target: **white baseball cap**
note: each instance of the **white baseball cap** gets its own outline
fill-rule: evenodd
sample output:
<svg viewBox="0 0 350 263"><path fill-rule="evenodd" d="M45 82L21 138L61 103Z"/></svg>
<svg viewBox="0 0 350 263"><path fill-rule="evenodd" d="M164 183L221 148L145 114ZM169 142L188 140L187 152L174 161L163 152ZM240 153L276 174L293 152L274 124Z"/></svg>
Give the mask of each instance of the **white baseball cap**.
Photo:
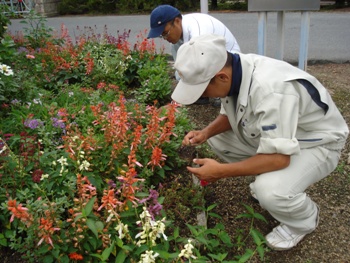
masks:
<svg viewBox="0 0 350 263"><path fill-rule="evenodd" d="M189 41L185 43L179 48L174 66L178 73L181 79L180 80L171 96L174 101L186 105L193 103L199 99L207 87L210 81L224 66L227 59L226 40L223 36L212 34L206 34L200 36L194 37Z"/></svg>

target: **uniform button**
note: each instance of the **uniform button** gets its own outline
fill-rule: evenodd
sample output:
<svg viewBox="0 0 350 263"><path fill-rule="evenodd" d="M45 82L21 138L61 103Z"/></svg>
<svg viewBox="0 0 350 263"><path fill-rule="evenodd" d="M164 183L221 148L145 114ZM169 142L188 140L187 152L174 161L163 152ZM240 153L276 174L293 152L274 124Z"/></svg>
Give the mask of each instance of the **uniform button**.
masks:
<svg viewBox="0 0 350 263"><path fill-rule="evenodd" d="M227 99L226 102L227 103L229 103Z"/></svg>
<svg viewBox="0 0 350 263"><path fill-rule="evenodd" d="M256 135L253 133L250 135L253 137Z"/></svg>
<svg viewBox="0 0 350 263"><path fill-rule="evenodd" d="M243 112L243 110L244 109L240 108L240 112Z"/></svg>

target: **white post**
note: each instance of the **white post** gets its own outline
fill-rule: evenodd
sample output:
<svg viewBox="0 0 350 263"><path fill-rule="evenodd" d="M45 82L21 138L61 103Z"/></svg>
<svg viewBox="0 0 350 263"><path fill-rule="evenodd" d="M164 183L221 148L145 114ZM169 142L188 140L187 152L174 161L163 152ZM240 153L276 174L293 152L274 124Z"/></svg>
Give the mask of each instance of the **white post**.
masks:
<svg viewBox="0 0 350 263"><path fill-rule="evenodd" d="M208 0L200 0L200 5L201 13L203 13L207 14L208 12Z"/></svg>
<svg viewBox="0 0 350 263"><path fill-rule="evenodd" d="M309 29L310 23L310 16L309 12L305 11L304 11L302 12L301 13L301 34L300 43L299 62L298 67L303 70L306 71L307 66L308 46Z"/></svg>
<svg viewBox="0 0 350 263"><path fill-rule="evenodd" d="M266 37L267 19L267 12L258 12L258 54L262 55L266 55Z"/></svg>
<svg viewBox="0 0 350 263"><path fill-rule="evenodd" d="M277 46L276 55L276 59L283 60L284 56L284 31L285 13L284 11L281 11L277 12L277 38L276 42Z"/></svg>

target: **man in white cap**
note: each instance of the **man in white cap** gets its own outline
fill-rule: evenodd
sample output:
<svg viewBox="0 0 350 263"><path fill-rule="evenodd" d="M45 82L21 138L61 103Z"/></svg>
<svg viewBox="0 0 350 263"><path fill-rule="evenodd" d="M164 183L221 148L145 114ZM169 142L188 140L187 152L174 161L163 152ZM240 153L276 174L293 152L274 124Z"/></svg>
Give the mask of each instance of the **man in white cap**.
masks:
<svg viewBox="0 0 350 263"><path fill-rule="evenodd" d="M235 38L229 29L219 20L207 14L199 13L193 13L182 15L178 9L170 5L160 5L152 11L150 18L150 24L151 28L147 38L154 38L161 37L171 43L171 50L174 61L176 60L177 52L179 48L182 44L188 42L193 37L205 34L209 34L213 33L224 36L226 40L226 49L230 52L240 52L240 48ZM201 98L195 103L200 104L209 103L209 98ZM214 100L214 106L220 106L220 100L218 99ZM179 79L179 78L176 73L176 78Z"/></svg>
<svg viewBox="0 0 350 263"><path fill-rule="evenodd" d="M308 187L330 174L336 167L349 132L348 127L328 92L317 79L305 72L285 62L254 54L233 54L226 51L224 37L216 35L204 35L194 38L180 47L174 67L182 77L172 95L173 100L182 104L192 104L201 96L220 97L222 102L221 112L217 118L201 131L190 131L183 140L183 145L198 145L207 141L217 155L227 163L220 163L215 160L206 158L192 160L200 168L188 167L188 170L200 179L209 182L214 182L222 178L242 176L256 175L255 181L250 184L251 193L259 202L280 224L266 236L268 246L276 250L287 250L297 245L305 235L314 231L318 224L319 208L305 192Z"/></svg>

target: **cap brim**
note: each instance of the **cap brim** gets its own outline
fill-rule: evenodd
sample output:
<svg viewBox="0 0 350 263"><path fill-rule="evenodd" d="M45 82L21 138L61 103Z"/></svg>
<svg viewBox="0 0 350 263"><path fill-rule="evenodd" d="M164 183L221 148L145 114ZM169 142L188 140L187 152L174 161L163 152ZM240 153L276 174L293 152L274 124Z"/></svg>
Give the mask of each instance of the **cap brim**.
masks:
<svg viewBox="0 0 350 263"><path fill-rule="evenodd" d="M209 79L208 81L198 84L194 85L190 85L185 83L181 80L180 80L171 96L171 97L175 102L180 103L186 105L192 104L198 100L202 95L206 89L210 81Z"/></svg>
<svg viewBox="0 0 350 263"><path fill-rule="evenodd" d="M160 26L155 28L151 28L150 32L149 33L147 38L156 38L161 36L161 35L164 31L166 24L165 22L164 24Z"/></svg>

